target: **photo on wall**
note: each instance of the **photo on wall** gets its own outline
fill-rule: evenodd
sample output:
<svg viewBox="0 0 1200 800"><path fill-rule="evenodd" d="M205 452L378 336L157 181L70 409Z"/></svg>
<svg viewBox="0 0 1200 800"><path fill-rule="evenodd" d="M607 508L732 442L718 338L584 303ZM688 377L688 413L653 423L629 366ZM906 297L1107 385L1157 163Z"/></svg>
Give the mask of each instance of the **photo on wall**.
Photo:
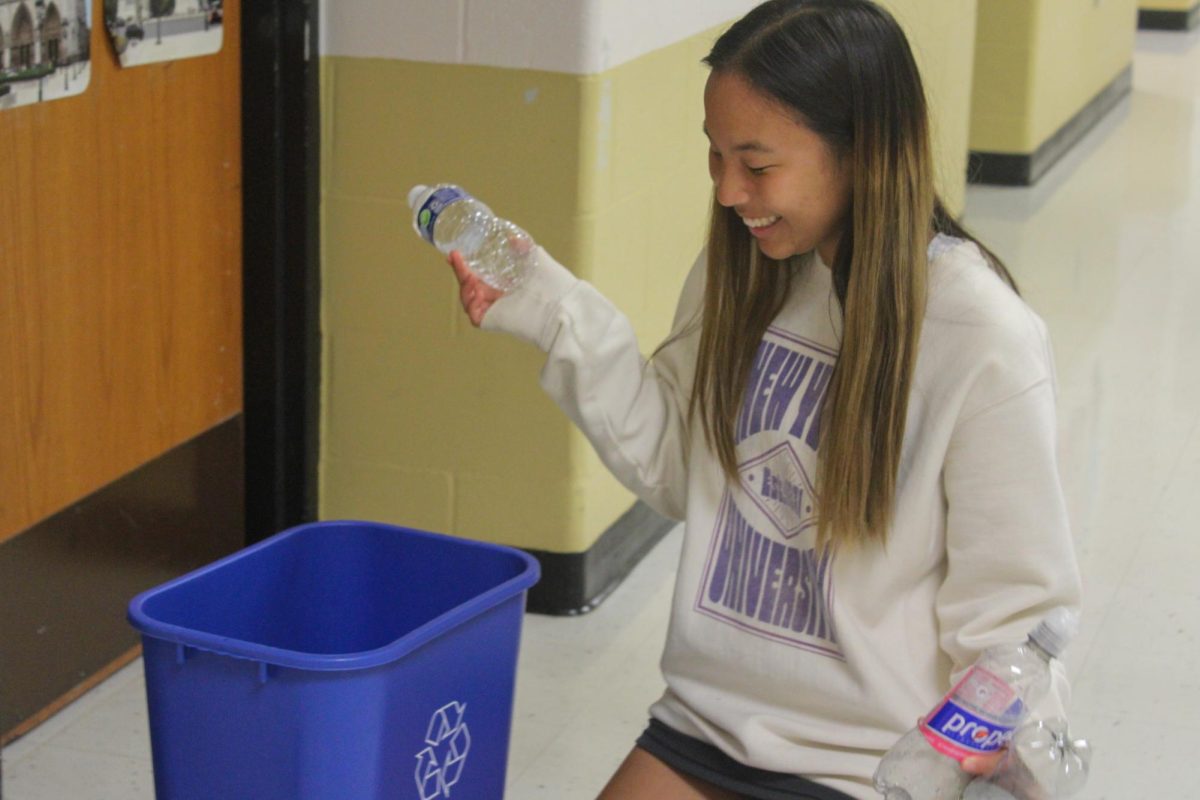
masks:
<svg viewBox="0 0 1200 800"><path fill-rule="evenodd" d="M77 95L86 89L90 80L90 39L92 17L90 0L0 0L0 110Z"/></svg>
<svg viewBox="0 0 1200 800"><path fill-rule="evenodd" d="M221 50L223 37L223 0L103 0L105 24L121 65L127 67L213 54Z"/></svg>

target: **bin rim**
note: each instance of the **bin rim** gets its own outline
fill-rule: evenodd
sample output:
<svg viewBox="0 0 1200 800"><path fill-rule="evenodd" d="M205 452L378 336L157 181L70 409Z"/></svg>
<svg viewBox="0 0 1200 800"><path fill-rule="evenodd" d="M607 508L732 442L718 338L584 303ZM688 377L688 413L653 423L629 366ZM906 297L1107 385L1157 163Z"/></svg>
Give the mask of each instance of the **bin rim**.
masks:
<svg viewBox="0 0 1200 800"><path fill-rule="evenodd" d="M323 520L294 526L206 565L138 594L130 601L127 611L127 621L143 635L196 650L283 667L326 672L369 669L395 662L448 631L523 592L537 582L540 576L540 563L530 554L518 548L384 523L359 520ZM269 646L231 637L222 636L160 621L146 613L145 605L156 596L203 576L288 538L326 528L343 528L347 526L375 528L425 538L452 541L457 545L504 553L524 562L524 568L519 574L449 609L380 648L352 653L319 654Z"/></svg>

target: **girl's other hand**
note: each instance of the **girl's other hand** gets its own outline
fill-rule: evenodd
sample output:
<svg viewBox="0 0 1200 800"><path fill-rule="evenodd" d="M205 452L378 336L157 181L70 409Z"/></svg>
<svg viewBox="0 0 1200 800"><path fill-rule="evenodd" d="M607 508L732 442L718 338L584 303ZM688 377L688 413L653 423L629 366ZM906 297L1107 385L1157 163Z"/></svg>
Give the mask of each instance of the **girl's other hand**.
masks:
<svg viewBox="0 0 1200 800"><path fill-rule="evenodd" d="M971 774L982 777L990 777L995 771L1003 757L1005 751L1002 750L997 752L986 755L972 756L966 758L961 762L963 770Z"/></svg>
<svg viewBox="0 0 1200 800"><path fill-rule="evenodd" d="M460 299L463 308L473 325L479 327L485 315L495 301L504 296L503 292L485 283L470 269L459 251L452 251L447 259L459 283Z"/></svg>

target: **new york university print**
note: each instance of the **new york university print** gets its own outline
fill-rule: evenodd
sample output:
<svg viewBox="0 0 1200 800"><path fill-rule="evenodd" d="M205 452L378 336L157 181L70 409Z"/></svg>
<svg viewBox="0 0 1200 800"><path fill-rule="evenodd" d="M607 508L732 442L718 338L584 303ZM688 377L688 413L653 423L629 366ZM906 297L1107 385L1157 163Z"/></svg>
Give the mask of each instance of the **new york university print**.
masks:
<svg viewBox="0 0 1200 800"><path fill-rule="evenodd" d="M763 338L753 365L735 432L739 462L739 487L726 489L718 511L695 610L749 633L837 659L843 659L830 614L834 595L829 555L815 550L816 521L815 472L821 406L836 360L836 352L772 326Z"/></svg>

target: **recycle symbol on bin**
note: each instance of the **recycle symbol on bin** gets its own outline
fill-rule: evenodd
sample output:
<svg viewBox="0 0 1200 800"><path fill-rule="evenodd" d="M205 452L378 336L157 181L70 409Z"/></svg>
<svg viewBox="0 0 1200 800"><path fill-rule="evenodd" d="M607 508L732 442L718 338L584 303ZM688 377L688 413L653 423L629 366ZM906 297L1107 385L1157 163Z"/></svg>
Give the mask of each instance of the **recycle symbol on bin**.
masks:
<svg viewBox="0 0 1200 800"><path fill-rule="evenodd" d="M447 704L433 713L429 724L426 740L427 747L417 754L415 777L421 800L434 800L438 798L451 796L451 788L459 780L471 743L469 729L464 720L466 705L455 701Z"/></svg>

